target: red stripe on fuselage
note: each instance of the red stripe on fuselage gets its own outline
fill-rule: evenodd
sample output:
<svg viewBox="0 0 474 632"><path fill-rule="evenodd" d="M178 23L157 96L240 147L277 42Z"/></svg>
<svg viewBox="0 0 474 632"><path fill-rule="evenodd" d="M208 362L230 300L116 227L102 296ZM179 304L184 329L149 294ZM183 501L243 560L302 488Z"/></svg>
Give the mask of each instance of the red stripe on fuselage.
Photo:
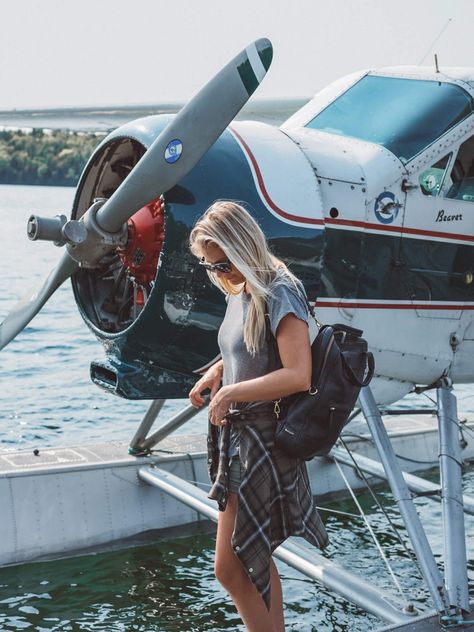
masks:
<svg viewBox="0 0 474 632"><path fill-rule="evenodd" d="M470 241L474 243L474 236L454 233L449 233L438 231L431 231L407 227L399 227L354 220L336 219L329 217L322 219L303 217L289 213L280 208L276 204L271 198L265 186L262 174L256 159L249 146L239 133L235 129L230 128L232 132L238 139L240 143L247 155L255 171L259 188L262 194L269 207L279 215L289 220L303 224L318 225L350 226L390 233L408 234L441 238L446 238L457 240Z"/></svg>
<svg viewBox="0 0 474 632"><path fill-rule="evenodd" d="M237 137L248 156L252 164L256 174L258 184L262 194L269 207L279 215L289 220L304 224L319 225L324 226L324 220L320 219L303 217L288 213L277 206L271 198L266 189L264 182L263 177L255 157L249 147L240 134L231 128L232 133Z"/></svg>
<svg viewBox="0 0 474 632"><path fill-rule="evenodd" d="M407 309L430 310L448 310L452 311L467 310L474 310L474 303L456 305L448 304L418 304L414 303L410 304L404 303L374 303L354 302L334 301L321 299L316 301L315 306L321 308L326 307L368 309Z"/></svg>

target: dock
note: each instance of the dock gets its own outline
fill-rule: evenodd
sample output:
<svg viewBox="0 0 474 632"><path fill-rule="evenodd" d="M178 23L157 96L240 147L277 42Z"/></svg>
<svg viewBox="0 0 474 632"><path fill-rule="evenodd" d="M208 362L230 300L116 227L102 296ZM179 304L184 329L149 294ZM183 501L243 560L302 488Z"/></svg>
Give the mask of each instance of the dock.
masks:
<svg viewBox="0 0 474 632"><path fill-rule="evenodd" d="M156 466L194 484L204 491L210 487L207 469L206 437L202 434L182 435L173 434L164 439L149 456L133 456L128 453L128 443L114 442L41 449L35 454L33 450L0 451L0 497L3 509L3 537L0 543L0 565L65 557L91 547L113 542L154 529L165 529L176 526L190 525L201 520L197 513L161 493L152 490L138 478L138 469L145 465ZM422 472L437 466L438 450L437 419L432 415L394 415L383 419L396 453L405 457L399 460L403 470L408 473ZM314 495L320 500L349 494L334 462L326 457L318 457L308 463L308 471ZM378 461L377 453L365 422L354 420L347 427L343 435L345 443L353 454ZM365 484L352 467L342 464L347 480L355 492L365 490ZM462 452L464 461L474 460L474 433ZM474 430L474 415L460 415L468 429ZM381 479L367 474L370 483L380 483ZM51 523L62 536L51 533Z"/></svg>

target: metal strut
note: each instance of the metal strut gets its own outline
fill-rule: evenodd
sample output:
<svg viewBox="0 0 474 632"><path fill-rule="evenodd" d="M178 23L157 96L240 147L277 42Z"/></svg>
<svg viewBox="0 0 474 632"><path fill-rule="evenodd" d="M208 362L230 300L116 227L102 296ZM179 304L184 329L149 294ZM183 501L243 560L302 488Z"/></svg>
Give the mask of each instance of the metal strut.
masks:
<svg viewBox="0 0 474 632"><path fill-rule="evenodd" d="M143 452L142 444L149 432L160 412L166 400L164 398L152 401L131 442L129 448L129 453L134 455Z"/></svg>
<svg viewBox="0 0 474 632"><path fill-rule="evenodd" d="M440 615L449 611L449 598L440 572L438 568L423 527L415 508L411 495L404 478L373 395L369 387L365 387L360 391L359 400L364 415L383 464L392 492L401 514L421 568L423 575L435 604L435 608Z"/></svg>
<svg viewBox="0 0 474 632"><path fill-rule="evenodd" d="M381 479L387 480L387 476L381 463L368 457L351 452L351 456L339 448L332 448L328 457L334 460L336 459L345 465L352 468L357 471L357 468L366 473ZM437 501L441 501L441 489L439 485L423 478L407 472L402 471L404 479L409 489L417 495L422 496L426 496ZM464 513L474 515L474 496L462 495Z"/></svg>
<svg viewBox="0 0 474 632"><path fill-rule="evenodd" d="M442 494L442 506L444 545L445 578L451 609L451 616L458 617L464 612L469 612L469 603L464 514L462 490L462 462L459 439L459 428L456 398L452 392L452 381L446 377L441 379L437 387L439 438L439 457Z"/></svg>
<svg viewBox="0 0 474 632"><path fill-rule="evenodd" d="M136 456L146 454L158 443L163 440L171 434L190 419L198 414L202 410L190 405L186 406L171 418L160 426L152 435L148 436L147 435L160 412L166 400L153 400L129 446L129 453Z"/></svg>

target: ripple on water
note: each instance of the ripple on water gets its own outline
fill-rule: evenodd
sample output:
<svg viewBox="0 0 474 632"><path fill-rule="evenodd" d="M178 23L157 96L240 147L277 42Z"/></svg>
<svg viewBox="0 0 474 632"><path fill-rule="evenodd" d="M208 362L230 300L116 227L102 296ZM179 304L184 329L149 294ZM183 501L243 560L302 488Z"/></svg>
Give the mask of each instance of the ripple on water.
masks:
<svg viewBox="0 0 474 632"><path fill-rule="evenodd" d="M189 537L165 541L132 549L62 561L24 565L13 571L9 568L1 570L2 598L12 599L10 607L0 616L0 623L19 617L19 606L28 606L33 609L23 615L23 622L41 626L52 614L58 622L74 621L80 630L93 629L93 620L100 615L101 630L118 630L118 624L133 625L138 632L197 630L243 630L231 605L213 576L213 556L214 536L198 532ZM296 632L314 630L320 632L374 630L380 627L380 621L312 582L284 564L277 562L284 588L287 629ZM364 524L340 515L327 521L333 542L330 558L367 578L369 567L372 584L388 591L397 603L396 592L385 570L371 554L372 544L368 539ZM395 570L406 574L407 560L400 557L402 549L397 550L393 537L383 533L382 518L374 514L368 497L363 498L369 517L390 557ZM426 591L421 590L418 575L403 579L402 586L408 598L423 611L429 606ZM51 607L38 603L39 582L48 582L48 593L51 597ZM324 506L342 511L345 504L340 501ZM426 507L421 506L422 519L427 519ZM344 508L351 512L353 508L348 500Z"/></svg>

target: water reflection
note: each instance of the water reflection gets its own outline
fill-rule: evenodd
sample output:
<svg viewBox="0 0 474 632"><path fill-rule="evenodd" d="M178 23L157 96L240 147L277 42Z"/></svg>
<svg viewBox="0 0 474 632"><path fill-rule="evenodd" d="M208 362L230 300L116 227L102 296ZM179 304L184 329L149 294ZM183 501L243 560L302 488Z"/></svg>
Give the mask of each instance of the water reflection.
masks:
<svg viewBox="0 0 474 632"><path fill-rule="evenodd" d="M65 560L27 564L0 569L0 629L8 631L32 627L36 630L80 630L162 632L244 630L228 598L215 579L213 573L214 526L204 523L191 534L177 538L169 532L167 538L134 548L83 556ZM360 495L359 499L401 585L403 596L399 595L361 518L355 515L355 507L349 499L325 504L320 508L332 541L324 555L388 593L395 604L413 603L421 613L432 607L430 596L411 557L408 541L390 493L384 488L377 492L379 500L400 532L403 544L392 531L384 515L377 510L370 494ZM375 630L382 625L381 621L313 582L285 564L277 562L283 583L287 630L297 632L315 631L319 632ZM439 563L442 551L440 504L422 497L415 502ZM470 470L463 475L466 489L474 487L474 472ZM474 526L472 516L466 516L466 532L472 533ZM474 543L468 538L468 558L474 558ZM471 589L474 583L472 562L469 573Z"/></svg>

